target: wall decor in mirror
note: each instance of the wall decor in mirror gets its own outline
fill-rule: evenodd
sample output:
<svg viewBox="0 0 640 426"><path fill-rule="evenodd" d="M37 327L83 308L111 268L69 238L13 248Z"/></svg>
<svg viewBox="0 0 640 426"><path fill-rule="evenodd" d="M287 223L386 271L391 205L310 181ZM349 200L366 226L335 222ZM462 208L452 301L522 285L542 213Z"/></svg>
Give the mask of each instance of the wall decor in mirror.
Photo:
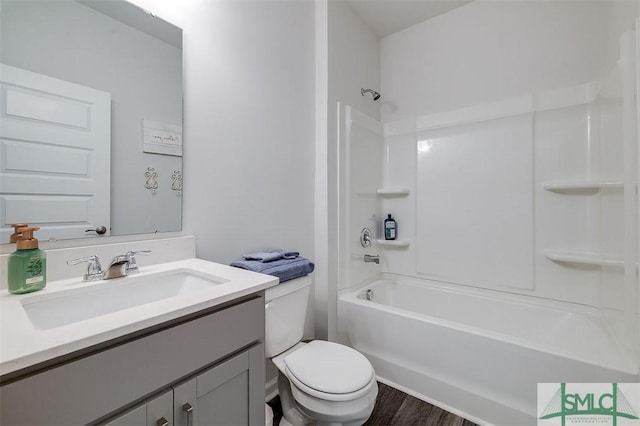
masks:
<svg viewBox="0 0 640 426"><path fill-rule="evenodd" d="M45 240L84 238L176 231L181 229L182 201L182 30L123 0L0 0L0 243L8 243L13 223L26 223L40 227L39 238ZM154 190L149 190L148 167L155 169ZM180 190L176 190L176 175L180 175Z"/></svg>

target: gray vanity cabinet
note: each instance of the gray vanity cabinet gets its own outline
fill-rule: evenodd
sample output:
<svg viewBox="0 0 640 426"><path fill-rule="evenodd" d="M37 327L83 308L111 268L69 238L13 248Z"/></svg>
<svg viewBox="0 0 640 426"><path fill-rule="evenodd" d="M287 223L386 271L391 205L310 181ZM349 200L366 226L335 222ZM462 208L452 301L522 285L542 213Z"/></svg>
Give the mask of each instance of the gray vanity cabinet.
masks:
<svg viewBox="0 0 640 426"><path fill-rule="evenodd" d="M265 396L261 391L259 368L255 368L256 364L264 362L264 349L262 344L247 351L241 353L191 378L160 395L108 420L103 426L219 426L264 424L262 417L255 415L260 413L249 408L253 405L262 405Z"/></svg>
<svg viewBox="0 0 640 426"><path fill-rule="evenodd" d="M265 374L264 341L264 297L261 292L253 295L177 319L149 330L141 330L138 334L109 342L78 356L71 356L55 364L0 382L0 425L77 425L81 424L138 425L162 426L158 420L164 417L169 425L264 425ZM182 410L186 403L193 407L189 414Z"/></svg>
<svg viewBox="0 0 640 426"><path fill-rule="evenodd" d="M107 422L105 426L173 426L173 391L169 390L153 398L141 405L123 414L119 415Z"/></svg>
<svg viewBox="0 0 640 426"><path fill-rule="evenodd" d="M147 419L147 413L146 404L138 407L123 414L117 416L109 422L104 425L106 426L145 426L148 424Z"/></svg>
<svg viewBox="0 0 640 426"><path fill-rule="evenodd" d="M254 411L248 410L254 400L264 401L264 395L258 390L265 385L259 384L260 378L255 374L256 369L250 367L257 363L264 363L264 348L254 348L234 357L186 382L174 387L174 416L175 426L201 426L255 425L264 424L264 419Z"/></svg>

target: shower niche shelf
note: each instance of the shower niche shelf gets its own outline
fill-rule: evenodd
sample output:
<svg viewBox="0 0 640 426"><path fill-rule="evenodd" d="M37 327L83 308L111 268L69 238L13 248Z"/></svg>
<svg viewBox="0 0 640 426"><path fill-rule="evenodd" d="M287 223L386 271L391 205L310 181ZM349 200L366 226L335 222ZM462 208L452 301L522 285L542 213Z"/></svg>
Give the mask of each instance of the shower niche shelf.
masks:
<svg viewBox="0 0 640 426"><path fill-rule="evenodd" d="M405 240L391 240L379 239L375 241L377 241L378 245L382 246L393 247L404 248L409 247L410 243L409 241Z"/></svg>
<svg viewBox="0 0 640 426"><path fill-rule="evenodd" d="M617 189L622 189L625 184L621 181L607 181L609 180L595 181L585 180L583 181L554 181L543 184L543 188L548 191L560 193L578 193L583 192L594 193L604 188Z"/></svg>
<svg viewBox="0 0 640 426"><path fill-rule="evenodd" d="M557 263L574 264L584 265L624 267L624 261L618 258L592 253L555 250L544 250L543 253L546 258Z"/></svg>
<svg viewBox="0 0 640 426"><path fill-rule="evenodd" d="M377 194L382 197L388 198L397 197L402 197L406 196L410 193L410 189L408 188L382 188L377 190Z"/></svg>

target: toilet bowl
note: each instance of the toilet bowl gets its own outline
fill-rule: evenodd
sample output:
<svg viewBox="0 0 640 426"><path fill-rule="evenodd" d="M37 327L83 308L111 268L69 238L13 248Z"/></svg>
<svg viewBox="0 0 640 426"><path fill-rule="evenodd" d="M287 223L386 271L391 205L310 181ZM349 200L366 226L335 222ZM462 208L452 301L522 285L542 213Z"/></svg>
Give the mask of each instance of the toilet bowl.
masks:
<svg viewBox="0 0 640 426"><path fill-rule="evenodd" d="M373 410L378 390L374 369L366 358L354 349L337 343L315 340L308 343L301 343L311 281L309 277L303 277L279 285L266 291L265 317L266 323L265 351L278 370L278 387L285 422L280 424L305 425L311 424L324 425L360 425L367 421Z"/></svg>
<svg viewBox="0 0 640 426"><path fill-rule="evenodd" d="M296 417L312 419L318 424L360 425L368 419L374 407L378 389L374 371L368 360L360 353L346 346L330 342L316 340L307 344L300 343L284 353L271 359L279 370L279 390L283 401L286 397L291 400L289 404L283 402L283 411L286 405L288 409L299 410L303 416L292 413Z"/></svg>

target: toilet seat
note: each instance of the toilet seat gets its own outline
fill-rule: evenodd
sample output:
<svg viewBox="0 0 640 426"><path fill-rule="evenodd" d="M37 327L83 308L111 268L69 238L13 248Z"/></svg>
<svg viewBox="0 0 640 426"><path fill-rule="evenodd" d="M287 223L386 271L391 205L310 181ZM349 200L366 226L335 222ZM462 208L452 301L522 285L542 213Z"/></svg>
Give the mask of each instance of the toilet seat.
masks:
<svg viewBox="0 0 640 426"><path fill-rule="evenodd" d="M372 378L369 383L362 388L352 393L338 394L321 392L310 387L301 382L292 374L290 374L287 368L287 376L293 386L303 393L309 396L315 397L315 398L327 401L343 402L350 401L360 398L368 393L370 390L376 383L375 377Z"/></svg>
<svg viewBox="0 0 640 426"><path fill-rule="evenodd" d="M315 397L329 401L347 401L356 399L368 393L375 379L375 374L373 368L367 359L359 352L349 347L336 343L318 340L309 343L287 355L284 359L284 371L291 383L301 391Z"/></svg>

